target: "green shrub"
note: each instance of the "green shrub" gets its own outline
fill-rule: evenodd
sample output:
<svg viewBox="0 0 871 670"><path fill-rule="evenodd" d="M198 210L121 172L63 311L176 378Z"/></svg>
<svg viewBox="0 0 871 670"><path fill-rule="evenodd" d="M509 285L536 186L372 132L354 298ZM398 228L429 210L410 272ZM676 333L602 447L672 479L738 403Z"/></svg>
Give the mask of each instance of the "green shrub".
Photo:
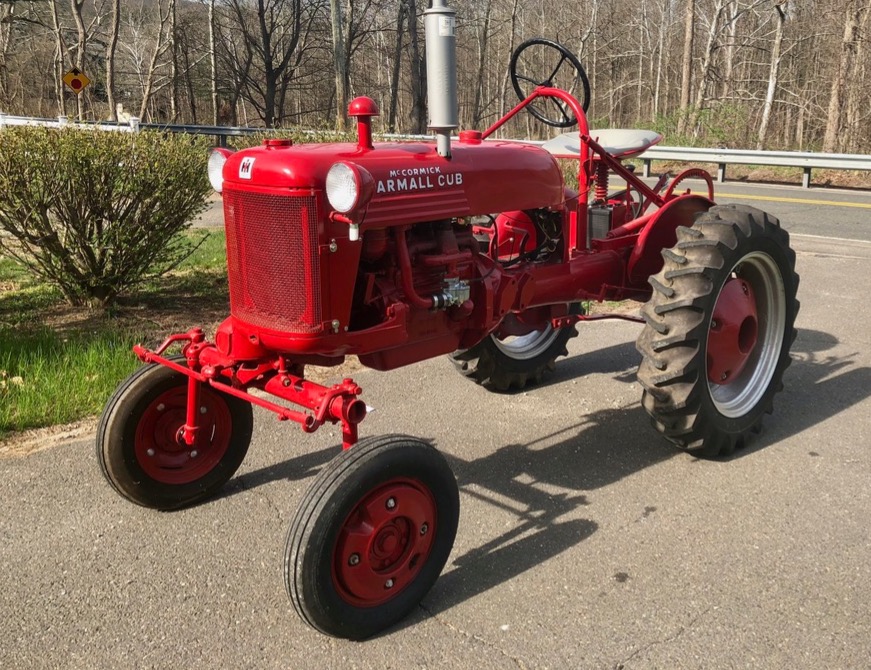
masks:
<svg viewBox="0 0 871 670"><path fill-rule="evenodd" d="M23 127L5 129L0 134L0 247L36 275L58 287L66 299L73 305L109 306L119 293L172 268L191 252L191 241L176 234L188 227L194 216L204 209L210 189L206 175L207 141L186 136L155 133L118 133L76 129L52 129Z"/></svg>

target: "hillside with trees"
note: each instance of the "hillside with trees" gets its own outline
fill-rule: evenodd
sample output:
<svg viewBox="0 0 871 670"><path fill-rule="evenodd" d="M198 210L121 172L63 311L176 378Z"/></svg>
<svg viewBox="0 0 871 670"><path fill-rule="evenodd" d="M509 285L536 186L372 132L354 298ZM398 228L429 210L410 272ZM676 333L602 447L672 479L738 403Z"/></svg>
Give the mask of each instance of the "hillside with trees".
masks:
<svg viewBox="0 0 871 670"><path fill-rule="evenodd" d="M108 119L129 113L146 121L275 126L341 127L347 99L364 94L375 98L382 111L377 130L421 133L426 128L425 50L422 21L426 0L0 0L0 111L11 114ZM871 4L866 0L571 0L559 3L536 0L454 0L449 4L458 11L458 60L462 127L485 127L516 102L506 74L511 52L524 39L540 35L562 42L579 55L594 91L589 116L598 127L650 127L664 132L670 143L871 153ZM79 97L71 93L60 80L72 66L81 69L93 82ZM519 133L539 134L544 130L527 121Z"/></svg>

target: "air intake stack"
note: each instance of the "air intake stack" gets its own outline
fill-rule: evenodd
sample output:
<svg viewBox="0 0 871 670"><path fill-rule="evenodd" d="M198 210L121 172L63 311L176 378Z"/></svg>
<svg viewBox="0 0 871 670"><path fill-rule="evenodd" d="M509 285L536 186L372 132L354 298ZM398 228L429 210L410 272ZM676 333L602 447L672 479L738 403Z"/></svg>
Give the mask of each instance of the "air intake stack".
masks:
<svg viewBox="0 0 871 670"><path fill-rule="evenodd" d="M456 11L447 7L446 0L432 0L432 6L424 12L425 20L425 35L427 70L427 88L429 119L428 128L436 132L438 154L449 158L451 154L450 142L451 132L459 127L456 64L456 39L455 35Z"/></svg>

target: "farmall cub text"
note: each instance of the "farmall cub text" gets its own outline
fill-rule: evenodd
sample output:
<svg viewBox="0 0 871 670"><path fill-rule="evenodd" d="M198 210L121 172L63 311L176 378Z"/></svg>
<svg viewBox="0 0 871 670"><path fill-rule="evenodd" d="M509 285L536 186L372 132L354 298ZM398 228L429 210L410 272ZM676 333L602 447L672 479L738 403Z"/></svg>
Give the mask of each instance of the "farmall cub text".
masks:
<svg viewBox="0 0 871 670"><path fill-rule="evenodd" d="M209 159L212 182L223 193L231 312L210 342L199 328L169 336L158 349L134 348L146 365L122 383L105 408L96 440L103 475L122 496L147 507L173 510L214 495L240 467L252 436L252 405L263 407L311 432L328 422L341 425L344 450L321 471L302 501L289 530L284 567L287 590L298 613L310 625L327 634L357 639L378 633L411 611L433 585L451 552L458 523L459 499L456 481L444 458L426 442L402 434L358 439L358 427L368 412L352 379L327 387L305 380L306 365L333 366L352 354L372 369L389 370L443 354L450 355L463 375L498 392L520 389L550 371L580 321L591 319L580 306L583 301L645 300L639 344L643 405L664 437L691 454L710 457L730 453L760 428L789 362L797 309L795 257L777 220L749 206L715 206L710 176L696 169L651 189L620 162L661 140L657 133L632 130L589 130L585 115L590 90L580 62L559 44L539 39L524 42L511 59L511 75L521 103L484 132L466 130L450 141L457 124L454 12L436 0L425 16L431 128L437 142L372 143L371 120L379 111L370 98L354 99L348 113L357 120L357 143L295 146L288 140L268 140L259 148L235 152L216 150ZM490 139L494 132L523 109L555 127L579 127L540 146ZM556 157L577 160L578 191L566 187ZM702 180L703 193L691 193L682 182L688 175ZM544 80L524 70L532 62L546 63ZM626 186L609 193L609 175L617 175ZM165 353L176 342L182 355Z"/></svg>

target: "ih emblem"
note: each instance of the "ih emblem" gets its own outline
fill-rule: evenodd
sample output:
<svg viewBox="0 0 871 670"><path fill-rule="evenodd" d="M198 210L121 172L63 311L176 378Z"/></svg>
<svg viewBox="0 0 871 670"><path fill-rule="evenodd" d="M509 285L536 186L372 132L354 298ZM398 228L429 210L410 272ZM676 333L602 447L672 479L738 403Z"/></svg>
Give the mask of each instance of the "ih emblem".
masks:
<svg viewBox="0 0 871 670"><path fill-rule="evenodd" d="M240 179L245 179L249 180L253 178L252 177L253 166L255 159L254 157L246 157L242 159L239 167L239 171L238 175Z"/></svg>

